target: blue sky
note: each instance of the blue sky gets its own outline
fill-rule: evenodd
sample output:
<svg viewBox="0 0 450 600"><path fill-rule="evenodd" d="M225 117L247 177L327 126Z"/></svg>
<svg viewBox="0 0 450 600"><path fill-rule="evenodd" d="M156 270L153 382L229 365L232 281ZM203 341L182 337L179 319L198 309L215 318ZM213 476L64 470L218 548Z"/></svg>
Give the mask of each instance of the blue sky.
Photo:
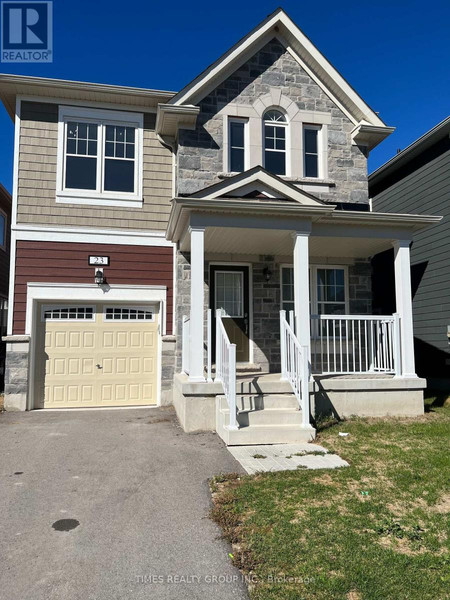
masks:
<svg viewBox="0 0 450 600"><path fill-rule="evenodd" d="M368 169L372 171L444 118L450 114L450 39L448 25L450 21L450 1L386 0L376 2L323 0L319 2L286 0L282 6L303 31L386 123L397 128L396 132L371 153ZM200 0L189 6L176 0L171 2L100 0L54 0L54 60L53 64L15 65L0 63L0 72L175 90L181 88L276 8L277 4L266 0L207 2ZM0 107L0 181L11 190L13 153L13 125L5 110Z"/></svg>

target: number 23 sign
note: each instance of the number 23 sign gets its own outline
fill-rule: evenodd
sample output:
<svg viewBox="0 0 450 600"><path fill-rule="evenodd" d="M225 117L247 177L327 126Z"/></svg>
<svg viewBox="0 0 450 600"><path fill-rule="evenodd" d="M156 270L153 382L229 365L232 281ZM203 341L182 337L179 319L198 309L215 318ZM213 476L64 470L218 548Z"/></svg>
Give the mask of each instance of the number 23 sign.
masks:
<svg viewBox="0 0 450 600"><path fill-rule="evenodd" d="M94 266L109 266L110 262L110 257L108 256L96 256L90 255L89 258L89 265Z"/></svg>

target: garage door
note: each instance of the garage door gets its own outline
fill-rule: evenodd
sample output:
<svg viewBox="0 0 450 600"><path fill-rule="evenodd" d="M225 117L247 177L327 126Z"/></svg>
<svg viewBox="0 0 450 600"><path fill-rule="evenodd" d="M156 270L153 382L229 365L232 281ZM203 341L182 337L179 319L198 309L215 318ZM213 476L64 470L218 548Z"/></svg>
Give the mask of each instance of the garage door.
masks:
<svg viewBox="0 0 450 600"><path fill-rule="evenodd" d="M155 306L117 305L113 306L100 304L94 305L63 304L40 307L40 331L37 342L36 407L50 408L150 405L156 404L157 397L158 315Z"/></svg>

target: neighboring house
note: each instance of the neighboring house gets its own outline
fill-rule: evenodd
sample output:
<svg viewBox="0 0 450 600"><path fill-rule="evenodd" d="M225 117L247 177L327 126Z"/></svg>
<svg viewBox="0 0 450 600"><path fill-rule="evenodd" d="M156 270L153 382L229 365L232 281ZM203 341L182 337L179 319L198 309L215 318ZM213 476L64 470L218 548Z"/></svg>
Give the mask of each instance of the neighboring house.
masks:
<svg viewBox="0 0 450 600"><path fill-rule="evenodd" d="M0 186L0 336L6 335L7 327L8 298L9 280L10 256L10 237L11 215L11 195L1 183ZM3 392L4 384L4 376L6 345L4 342L0 342L0 391Z"/></svg>
<svg viewBox="0 0 450 600"><path fill-rule="evenodd" d="M435 213L444 216L443 221L415 235L411 250L411 272L413 296L413 312L417 371L419 375L427 378L429 387L449 389L450 385L450 117L447 118L399 153L369 176L369 192L374 210L395 213L405 211L418 214ZM394 295L392 285L393 275L386 277L392 264L390 253L386 252L374 258L374 305L383 313L393 307Z"/></svg>
<svg viewBox="0 0 450 600"><path fill-rule="evenodd" d="M229 443L279 442L313 438L312 415L331 409L341 415L421 414L424 382L415 374L409 277L409 245L414 233L438 219L430 216L375 214L368 211L367 157L370 150L392 132L280 8L178 93L6 75L0 78L1 98L16 123L11 300L8 331L8 358L15 371L6 385L6 408L13 409L174 403L184 430L214 429ZM395 245L397 315L372 316L371 256ZM282 310L293 313L289 325Z"/></svg>

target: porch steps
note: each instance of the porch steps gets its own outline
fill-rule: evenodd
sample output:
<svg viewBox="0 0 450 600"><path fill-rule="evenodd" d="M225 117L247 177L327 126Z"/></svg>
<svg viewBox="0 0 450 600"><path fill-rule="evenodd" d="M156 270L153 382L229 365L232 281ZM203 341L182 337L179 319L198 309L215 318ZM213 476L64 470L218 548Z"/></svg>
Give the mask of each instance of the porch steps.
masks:
<svg viewBox="0 0 450 600"><path fill-rule="evenodd" d="M216 431L227 445L248 445L294 443L312 441L315 436L315 431L312 427L307 429L302 428L302 414L298 407L297 400L293 394L272 395L268 394L250 395L246 394L237 396L237 404L238 410L237 419L239 426L239 430L232 430L228 429L229 417L229 409L225 396L216 396Z"/></svg>

